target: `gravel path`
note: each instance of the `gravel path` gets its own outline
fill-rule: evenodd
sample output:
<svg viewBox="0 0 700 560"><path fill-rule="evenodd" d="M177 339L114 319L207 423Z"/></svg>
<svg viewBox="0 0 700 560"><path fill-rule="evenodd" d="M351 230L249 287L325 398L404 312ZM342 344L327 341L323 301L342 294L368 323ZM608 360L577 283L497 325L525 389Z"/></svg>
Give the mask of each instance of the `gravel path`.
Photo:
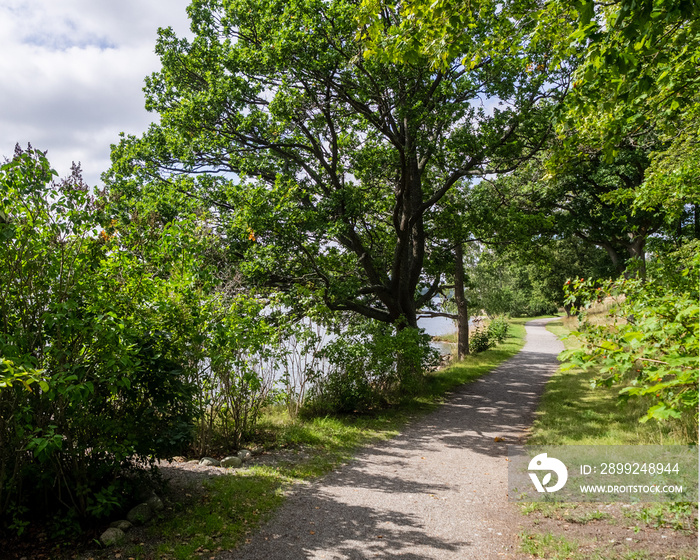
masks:
<svg viewBox="0 0 700 560"><path fill-rule="evenodd" d="M457 390L437 411L414 422L397 438L363 449L351 463L311 484L296 486L276 516L252 538L252 542L221 557L232 560L263 560L399 558L406 560L439 559L486 559L507 558L515 552L518 514L513 504L507 502L507 476L506 445L518 443L530 425L537 402L547 378L557 368L556 356L564 347L544 326L547 320L535 320L526 324L527 340L521 352L488 375Z"/></svg>

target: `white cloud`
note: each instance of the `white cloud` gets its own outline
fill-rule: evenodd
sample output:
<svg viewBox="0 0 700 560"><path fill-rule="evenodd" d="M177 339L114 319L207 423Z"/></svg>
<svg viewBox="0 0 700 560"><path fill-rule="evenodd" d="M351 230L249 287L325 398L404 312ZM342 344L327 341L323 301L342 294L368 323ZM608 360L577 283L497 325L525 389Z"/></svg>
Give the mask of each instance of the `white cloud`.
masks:
<svg viewBox="0 0 700 560"><path fill-rule="evenodd" d="M16 142L25 147L28 141L36 148L48 151L49 160L62 176L68 172L71 161L81 161L86 181L97 185L100 173L109 167L109 144L117 141L119 131L140 134L157 116L145 112L142 88L144 78L160 66L154 51L158 27L172 26L179 36L189 35L186 11L189 0L166 0L106 2L83 0L63 0L59 2L48 0L0 0L0 103L0 155L11 156Z"/></svg>

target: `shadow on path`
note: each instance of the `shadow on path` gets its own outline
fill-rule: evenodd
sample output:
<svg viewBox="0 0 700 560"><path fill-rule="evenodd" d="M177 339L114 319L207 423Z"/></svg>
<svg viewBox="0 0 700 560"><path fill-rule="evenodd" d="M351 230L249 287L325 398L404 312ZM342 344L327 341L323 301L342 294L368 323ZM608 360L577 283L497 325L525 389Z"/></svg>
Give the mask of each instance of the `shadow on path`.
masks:
<svg viewBox="0 0 700 560"><path fill-rule="evenodd" d="M264 560L397 558L409 560L466 558L477 559L506 558L512 553L515 540L513 518L516 512L507 499L506 444L519 442L531 424L535 408L547 378L557 367L556 355L562 348L561 342L544 328L545 320L528 322L526 343L521 352L486 376L458 389L442 407L412 424L397 438L361 450L353 461L314 483L295 487L288 499L272 520L243 547L226 553L220 558L242 560Z"/></svg>

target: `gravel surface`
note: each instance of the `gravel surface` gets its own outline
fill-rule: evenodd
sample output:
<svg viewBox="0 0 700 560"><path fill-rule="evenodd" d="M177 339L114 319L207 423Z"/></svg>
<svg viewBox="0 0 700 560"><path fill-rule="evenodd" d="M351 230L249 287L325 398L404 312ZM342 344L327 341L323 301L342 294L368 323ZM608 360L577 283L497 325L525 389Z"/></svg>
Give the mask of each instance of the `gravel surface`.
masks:
<svg viewBox="0 0 700 560"><path fill-rule="evenodd" d="M398 437L362 450L353 461L314 483L296 486L274 518L243 547L220 555L221 560L257 560L400 558L405 560L440 559L486 559L507 558L515 554L518 515L515 505L507 501L507 474L506 445L520 443L531 423L537 402L547 378L557 368L556 356L564 347L544 326L547 320L535 320L526 324L527 338L523 350L490 374L455 391L442 407L412 424Z"/></svg>

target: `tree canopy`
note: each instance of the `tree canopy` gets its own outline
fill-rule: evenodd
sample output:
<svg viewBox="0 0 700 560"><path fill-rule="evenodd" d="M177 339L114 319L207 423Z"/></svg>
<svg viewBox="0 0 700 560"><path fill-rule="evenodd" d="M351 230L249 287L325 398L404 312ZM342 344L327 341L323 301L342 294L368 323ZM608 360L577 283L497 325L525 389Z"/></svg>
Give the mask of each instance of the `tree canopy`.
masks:
<svg viewBox="0 0 700 560"><path fill-rule="evenodd" d="M113 150L113 167L106 177L115 197L169 190L217 210L221 229L242 271L262 285L311 290L333 309L353 311L378 321L416 325L416 311L438 291L442 271L431 270L433 211L449 190L473 177L510 170L537 150L549 129L549 110L567 88L567 71L546 71L551 50L531 40L536 27L532 11L516 2L484 3L470 15L475 23L467 28L472 48L454 55L436 70L425 55L397 64L362 55L366 47L357 38L357 3L351 1L207 0L193 2L189 9L194 40L180 39L169 28L160 32L157 48L164 68L146 80L147 107L161 117L142 138L126 137ZM401 10L385 7L370 25L391 26L402 19Z"/></svg>

